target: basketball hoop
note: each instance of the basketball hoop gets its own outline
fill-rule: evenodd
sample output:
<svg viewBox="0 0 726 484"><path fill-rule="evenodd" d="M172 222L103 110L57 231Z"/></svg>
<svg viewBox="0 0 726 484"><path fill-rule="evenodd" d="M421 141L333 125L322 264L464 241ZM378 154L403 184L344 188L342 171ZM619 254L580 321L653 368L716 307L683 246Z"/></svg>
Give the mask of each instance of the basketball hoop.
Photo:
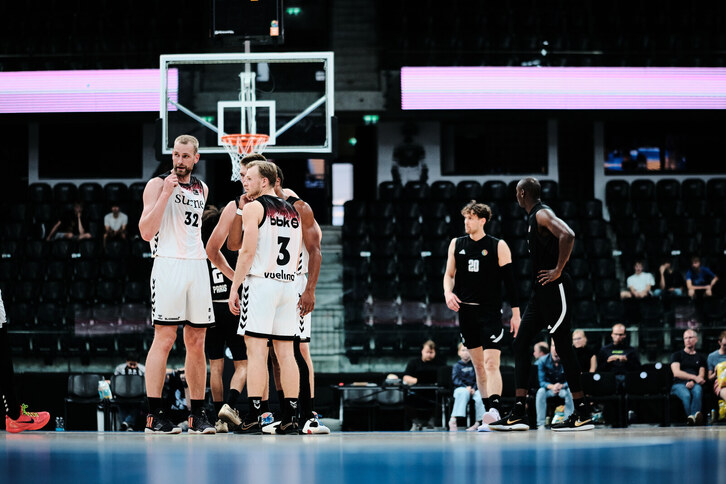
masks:
<svg viewBox="0 0 726 484"><path fill-rule="evenodd" d="M266 147L269 140L269 136L264 134L229 134L221 137L221 141L231 159L232 167L231 181L240 181L240 163L243 157L251 153L262 153Z"/></svg>

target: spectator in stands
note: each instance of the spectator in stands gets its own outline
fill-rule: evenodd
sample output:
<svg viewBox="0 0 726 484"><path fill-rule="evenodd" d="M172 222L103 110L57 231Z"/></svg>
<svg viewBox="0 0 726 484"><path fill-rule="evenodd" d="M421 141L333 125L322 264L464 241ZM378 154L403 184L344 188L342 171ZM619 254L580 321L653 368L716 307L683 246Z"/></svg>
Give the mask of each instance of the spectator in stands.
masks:
<svg viewBox="0 0 726 484"><path fill-rule="evenodd" d="M411 387L407 393L405 404L411 416L412 424L411 431L421 430L424 426L430 429L434 427L436 404L436 390L416 390L415 385L437 385L439 372L445 365L436 356L436 346L433 340L428 340L422 345L421 358L415 358L409 361L405 370L403 378L403 384Z"/></svg>
<svg viewBox="0 0 726 484"><path fill-rule="evenodd" d="M698 335L694 329L686 329L683 334L684 348L674 353L671 357L671 368L673 375L673 384L671 388L671 394L677 396L682 402L686 412L688 425L701 425L705 422L701 412L702 404L702 386L705 382L707 358L703 354L696 352L695 347L698 341Z"/></svg>
<svg viewBox="0 0 726 484"><path fill-rule="evenodd" d="M534 364L539 365L545 356L549 355L549 346L546 341L542 341L534 344L533 354L534 360L535 358Z"/></svg>
<svg viewBox="0 0 726 484"><path fill-rule="evenodd" d="M694 255L691 259L691 266L686 275L686 283L688 291L688 295L692 298L696 298L705 296L709 297L712 296L712 290L719 278L712 272L710 268L701 264L700 257Z"/></svg>
<svg viewBox="0 0 726 484"><path fill-rule="evenodd" d="M91 238L92 236L88 230L89 226L88 219L83 210L83 204L80 202L75 202L72 210L64 214L56 223L51 230L46 239L47 241L58 239L72 239L79 240Z"/></svg>
<svg viewBox="0 0 726 484"><path fill-rule="evenodd" d="M572 338L572 342L577 359L582 373L588 372L592 373L596 371L597 367L597 358L594 350L588 345L588 341L584 331L580 329L573 330Z"/></svg>
<svg viewBox="0 0 726 484"><path fill-rule="evenodd" d="M118 203L113 203L111 206L111 211L105 215L104 222L105 230L103 240L104 248L108 239L126 239L127 235L126 231L128 222L128 217L125 213L121 212Z"/></svg>
<svg viewBox="0 0 726 484"><path fill-rule="evenodd" d="M611 336L613 343L602 347L598 353L597 360L597 369L601 371L615 373L618 380L621 384L624 384L625 374L629 371L637 370L640 366L640 358L636 349L627 344L626 339L626 328L623 324L617 323L612 328Z"/></svg>
<svg viewBox="0 0 726 484"><path fill-rule="evenodd" d="M546 422L547 399L553 397L558 396L565 400L565 413L564 417L565 421L574 411L574 402L565 377L564 369L560 363L560 359L557 353L554 340L552 340L550 346L550 353L544 356L541 362L538 366L539 370L539 381L540 387L537 391L536 396L536 405L537 425L538 429L544 427Z"/></svg>
<svg viewBox="0 0 726 484"><path fill-rule="evenodd" d="M717 399L719 398L726 401L726 386L723 386L719 381L718 375L716 373L716 366L722 362L726 362L726 331L722 331L719 336L719 348L709 354L707 358L708 380L713 387Z"/></svg>
<svg viewBox="0 0 726 484"><path fill-rule="evenodd" d="M474 399L475 409L475 423L466 430L469 431L476 431L481 424L485 409L481 394L477 388L476 375L469 351L463 343L459 343L458 348L458 353L460 360L452 367L452 380L454 387L453 395L454 401L452 412L449 423L449 430L454 431L458 430L458 418L463 419L466 417L466 411L470 400Z"/></svg>
<svg viewBox="0 0 726 484"><path fill-rule="evenodd" d="M673 268L673 264L670 260L666 260L659 266L659 275L657 287L654 291L654 295L666 299L675 296L682 296L684 292L685 281L681 273Z"/></svg>
<svg viewBox="0 0 726 484"><path fill-rule="evenodd" d="M138 415L143 412L143 404L130 404L124 403L119 405L119 419L121 420L120 427L122 431L133 431L136 425ZM115 368L114 375L135 375L144 376L145 370L145 366L139 363L139 355L135 352L131 352L127 354L126 363L121 363Z"/></svg>
<svg viewBox="0 0 726 484"><path fill-rule="evenodd" d="M639 299L645 298L651 296L651 290L655 285L655 281L653 275L648 272L644 272L644 265L643 261L639 260L634 263L634 274L630 275L626 280L627 290L621 292L621 299L628 299L632 298Z"/></svg>

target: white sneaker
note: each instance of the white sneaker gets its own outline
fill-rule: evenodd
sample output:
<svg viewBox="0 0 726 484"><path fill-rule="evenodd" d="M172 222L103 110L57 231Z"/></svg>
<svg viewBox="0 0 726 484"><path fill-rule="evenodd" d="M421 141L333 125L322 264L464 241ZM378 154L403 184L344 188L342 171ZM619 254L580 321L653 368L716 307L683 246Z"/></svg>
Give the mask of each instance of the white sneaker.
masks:
<svg viewBox="0 0 726 484"><path fill-rule="evenodd" d="M476 421L471 426L466 429L467 432L471 432L478 431L478 429L482 422Z"/></svg>
<svg viewBox="0 0 726 484"><path fill-rule="evenodd" d="M490 432L492 431L487 423L483 423L477 428L477 432Z"/></svg>
<svg viewBox="0 0 726 484"><path fill-rule="evenodd" d="M326 426L320 423L316 416L307 420L303 426L301 433L304 434L330 434L330 429Z"/></svg>
<svg viewBox="0 0 726 484"><path fill-rule="evenodd" d="M228 433L229 429L228 428L228 424L220 419L218 419L215 423L215 429L217 433Z"/></svg>
<svg viewBox="0 0 726 484"><path fill-rule="evenodd" d="M495 422L501 419L501 418L500 414L498 410L494 408L491 408L491 409L483 414L482 420L482 424L489 424L493 422Z"/></svg>
<svg viewBox="0 0 726 484"><path fill-rule="evenodd" d="M276 434L276 428L280 425L281 421L276 421L272 423L264 426L263 425L262 430L263 434Z"/></svg>

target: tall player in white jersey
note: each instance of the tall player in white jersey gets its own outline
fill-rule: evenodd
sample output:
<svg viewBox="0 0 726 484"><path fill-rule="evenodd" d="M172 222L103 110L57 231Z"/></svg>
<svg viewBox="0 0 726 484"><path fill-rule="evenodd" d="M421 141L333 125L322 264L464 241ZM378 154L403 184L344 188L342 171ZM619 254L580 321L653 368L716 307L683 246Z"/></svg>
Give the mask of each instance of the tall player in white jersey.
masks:
<svg viewBox="0 0 726 484"><path fill-rule="evenodd" d="M178 325L184 325L184 341L186 350L185 371L190 393L192 410L189 419L189 433L212 434L216 431L210 424L203 409L207 371L204 347L206 328L214 323L207 259L201 236L202 215L208 193L207 185L190 174L199 160L198 141L194 136L182 135L175 140L172 156L173 168L170 173L149 180L143 194L144 207L139 223L140 233L143 239L150 242L154 263L151 276L152 318L155 328L154 338L146 359L146 385L149 410L145 433L180 433L181 429L169 421L162 408L162 394L168 355L176 339Z"/></svg>
<svg viewBox="0 0 726 484"><path fill-rule="evenodd" d="M294 356L293 341L297 333L297 306L298 300L295 281L302 243L301 218L292 205L275 195L274 188L277 178L276 165L263 161L254 161L248 165L243 184L246 192L253 201L245 204L242 210L242 221L244 234L230 293L229 306L232 313L240 315L240 334L244 334L248 352L248 391L250 411L235 433L261 433L260 419L262 398L266 383L268 350L267 341L271 338L281 371L281 381L285 398L282 404L282 420L275 432L279 434L298 433L297 414L297 400L299 388L299 375ZM242 285L242 300L240 305L239 289Z"/></svg>

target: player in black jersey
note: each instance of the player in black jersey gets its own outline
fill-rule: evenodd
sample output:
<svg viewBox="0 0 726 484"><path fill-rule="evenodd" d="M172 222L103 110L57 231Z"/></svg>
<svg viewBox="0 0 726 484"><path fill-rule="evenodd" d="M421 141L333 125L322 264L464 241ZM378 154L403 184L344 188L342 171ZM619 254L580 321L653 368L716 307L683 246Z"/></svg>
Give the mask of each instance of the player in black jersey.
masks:
<svg viewBox="0 0 726 484"><path fill-rule="evenodd" d="M205 350L210 366L210 385L216 418L215 428L218 433L225 433L242 423L235 405L245 385L247 368L246 348L243 337L237 334L238 318L229 312L227 305L231 285L234 274L231 264L236 264L237 254L224 248L230 225L238 205L238 200L231 200L221 212L215 207L210 206L202 215L202 239L205 243L209 269L213 305L215 316L215 326L208 329L205 341ZM230 389L226 404L223 399L223 377L225 351L227 347L232 355L234 370L230 383Z"/></svg>
<svg viewBox="0 0 726 484"><path fill-rule="evenodd" d="M580 378L580 368L571 343L571 316L570 295L572 288L572 281L569 275L563 272L568 261L574 244L575 234L569 226L554 214L553 210L540 200L541 187L539 181L531 176L518 181L516 195L518 203L528 213L528 243L532 261L533 291L519 327L515 329L514 353L515 363L516 402L510 414L489 426L494 430L528 430L529 426L525 406L531 362L530 349L533 339L546 327L555 343L575 405L575 410L566 421L551 425L553 431L571 431L590 430L594 428L589 408L586 404Z"/></svg>
<svg viewBox="0 0 726 484"><path fill-rule="evenodd" d="M483 227L492 217L491 207L473 200L461 210L467 235L452 240L449 247L447 264L443 282L444 291L447 307L459 313L460 330L465 345L469 350L476 375L478 388L483 397L486 408L479 431L489 431L489 424L500 419L500 398L503 384L500 371L501 341L504 335L501 319L502 293L502 280L506 286L512 308L512 328L517 328L520 320L519 302L511 264L511 252L505 241L486 234Z"/></svg>

